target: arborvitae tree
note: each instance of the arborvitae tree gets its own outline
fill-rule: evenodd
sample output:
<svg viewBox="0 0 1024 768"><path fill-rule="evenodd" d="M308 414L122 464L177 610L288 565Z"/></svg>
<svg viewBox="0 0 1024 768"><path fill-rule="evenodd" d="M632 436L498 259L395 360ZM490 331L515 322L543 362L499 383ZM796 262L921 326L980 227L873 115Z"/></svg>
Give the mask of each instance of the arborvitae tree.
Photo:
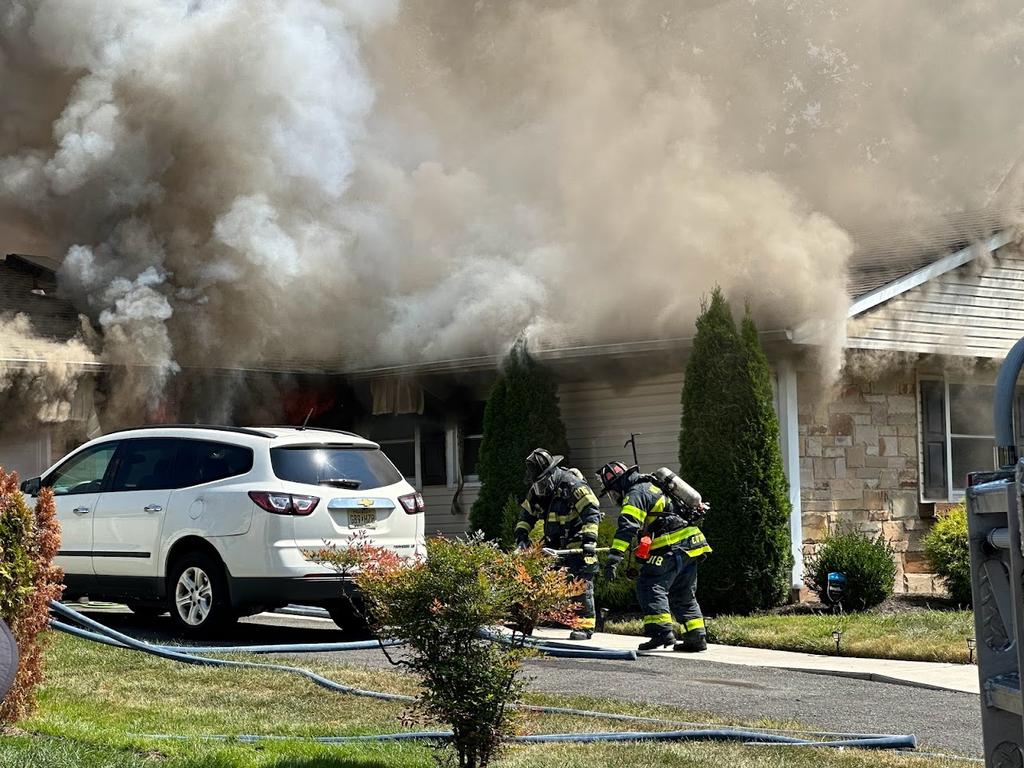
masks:
<svg viewBox="0 0 1024 768"><path fill-rule="evenodd" d="M524 497L527 489L524 483L525 458L534 448L542 447L554 454L567 455L568 446L564 424L561 419L556 383L550 372L531 357L523 344L519 342L506 358L501 374L491 390L485 409L479 464L479 474L482 485L480 494L470 513L470 521L474 530L479 529L489 538L500 539L507 545L511 544L511 529L506 508L510 499L514 499L516 504Z"/></svg>
<svg viewBox="0 0 1024 768"><path fill-rule="evenodd" d="M701 567L698 592L702 607L710 613L745 612L778 605L786 595L791 558L788 531L789 501L778 442L779 426L773 407L769 369L752 320L745 317L742 335L738 332L730 307L717 287L697 322L697 332L687 368L682 397L683 412L680 439L680 463L682 476L711 504L711 511L701 526L714 550Z"/></svg>
<svg viewBox="0 0 1024 768"><path fill-rule="evenodd" d="M750 539L748 553L753 558L748 575L756 590L757 601L753 607L760 608L772 607L781 603L787 598L791 585L792 556L789 523L791 508L788 483L781 456L779 420L775 410L770 368L759 338L757 329L748 308L741 326L747 380L751 387L751 409L743 436L743 455L748 458L750 471L746 478L750 523L757 536Z"/></svg>

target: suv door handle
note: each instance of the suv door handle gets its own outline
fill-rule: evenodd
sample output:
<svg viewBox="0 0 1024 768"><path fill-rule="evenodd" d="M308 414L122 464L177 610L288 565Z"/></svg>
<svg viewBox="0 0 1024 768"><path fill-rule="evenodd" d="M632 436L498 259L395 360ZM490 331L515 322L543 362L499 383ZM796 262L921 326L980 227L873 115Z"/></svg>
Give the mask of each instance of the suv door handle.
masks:
<svg viewBox="0 0 1024 768"><path fill-rule="evenodd" d="M144 511L151 513L163 512L163 506L155 504L151 504L144 507Z"/></svg>
<svg viewBox="0 0 1024 768"><path fill-rule="evenodd" d="M85 514L90 512L90 508L85 506L80 506L82 507L77 507L73 509L73 513L78 514Z"/></svg>

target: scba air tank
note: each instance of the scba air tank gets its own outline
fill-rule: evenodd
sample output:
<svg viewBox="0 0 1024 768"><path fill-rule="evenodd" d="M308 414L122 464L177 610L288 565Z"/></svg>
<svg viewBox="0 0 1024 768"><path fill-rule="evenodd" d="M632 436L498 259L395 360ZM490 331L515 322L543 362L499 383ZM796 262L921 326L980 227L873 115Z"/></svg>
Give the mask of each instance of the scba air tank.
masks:
<svg viewBox="0 0 1024 768"><path fill-rule="evenodd" d="M652 474L659 485L670 497L691 508L700 509L702 504L702 497L696 490L670 469L666 467L661 467Z"/></svg>

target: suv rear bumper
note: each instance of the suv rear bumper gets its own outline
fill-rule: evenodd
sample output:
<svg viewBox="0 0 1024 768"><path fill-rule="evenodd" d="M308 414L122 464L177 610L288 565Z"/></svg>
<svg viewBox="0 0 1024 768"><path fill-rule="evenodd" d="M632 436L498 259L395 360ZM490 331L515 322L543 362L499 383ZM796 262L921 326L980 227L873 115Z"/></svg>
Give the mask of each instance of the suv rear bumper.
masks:
<svg viewBox="0 0 1024 768"><path fill-rule="evenodd" d="M351 593L355 588L351 580L336 576L326 577L283 577L229 578L229 588L232 605L236 607L255 606L273 607L296 603L311 605L322 605L342 599L346 593Z"/></svg>

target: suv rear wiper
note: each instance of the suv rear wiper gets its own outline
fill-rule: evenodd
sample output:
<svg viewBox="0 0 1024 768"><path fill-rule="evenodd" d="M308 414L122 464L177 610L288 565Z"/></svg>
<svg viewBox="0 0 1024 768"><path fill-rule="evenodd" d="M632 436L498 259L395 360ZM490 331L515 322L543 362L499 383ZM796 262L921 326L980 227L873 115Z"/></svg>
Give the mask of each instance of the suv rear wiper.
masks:
<svg viewBox="0 0 1024 768"><path fill-rule="evenodd" d="M318 478L318 485L345 488L354 490L359 488L361 484L361 481L355 479L343 478Z"/></svg>

